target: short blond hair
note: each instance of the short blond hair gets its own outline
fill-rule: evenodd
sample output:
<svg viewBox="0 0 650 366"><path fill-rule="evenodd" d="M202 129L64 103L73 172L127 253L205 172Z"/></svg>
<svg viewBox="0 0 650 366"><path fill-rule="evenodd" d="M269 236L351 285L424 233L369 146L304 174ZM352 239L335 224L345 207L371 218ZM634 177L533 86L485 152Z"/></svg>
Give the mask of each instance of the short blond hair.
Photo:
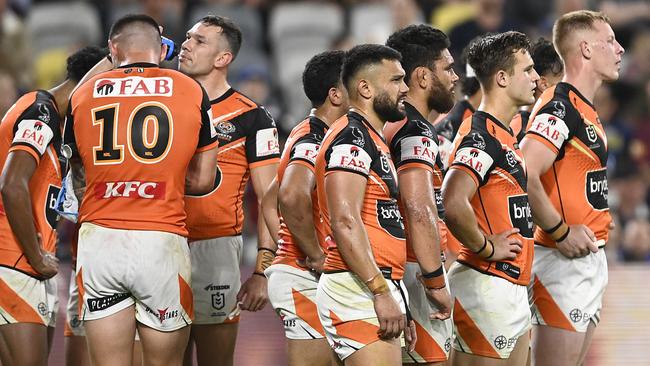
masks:
<svg viewBox="0 0 650 366"><path fill-rule="evenodd" d="M609 24L610 22L609 18L604 13L586 10L579 10L564 14L554 23L553 30L553 43L556 50L563 60L564 60L570 51L570 46L568 42L572 33L582 30L590 30L594 29L594 25L598 20Z"/></svg>

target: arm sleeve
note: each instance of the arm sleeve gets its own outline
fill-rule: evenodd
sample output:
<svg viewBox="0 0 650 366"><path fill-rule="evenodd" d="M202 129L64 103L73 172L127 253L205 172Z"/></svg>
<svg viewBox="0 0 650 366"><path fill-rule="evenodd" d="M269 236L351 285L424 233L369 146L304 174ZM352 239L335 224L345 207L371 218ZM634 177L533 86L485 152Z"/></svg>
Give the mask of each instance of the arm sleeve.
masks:
<svg viewBox="0 0 650 366"><path fill-rule="evenodd" d="M197 152L206 151L218 146L218 139L216 130L212 123L212 118L211 105L209 99L205 90L201 86L202 93L201 112L201 127L199 133L199 137L197 149Z"/></svg>
<svg viewBox="0 0 650 366"><path fill-rule="evenodd" d="M464 170L472 176L479 187L483 185L487 182L490 172L494 167L500 153L501 149L493 137L486 132L473 130L462 139L452 159L450 169L457 169Z"/></svg>
<svg viewBox="0 0 650 366"><path fill-rule="evenodd" d="M372 140L367 131L355 126L348 126L339 133L339 134L332 142L325 153L326 161L326 174L333 171L343 171L357 173L367 178L370 174L373 158L376 154L373 148Z"/></svg>
<svg viewBox="0 0 650 366"><path fill-rule="evenodd" d="M275 123L272 117L264 107L261 106L246 113L245 118L251 118L250 123L245 123L248 127L246 142L246 156L249 165L258 165L263 162L274 162L278 160L280 155L278 134Z"/></svg>
<svg viewBox="0 0 650 366"><path fill-rule="evenodd" d="M571 107L571 105L567 106L567 102L559 100L551 100L532 116L530 118L529 125L526 133L526 137L532 138L541 142L557 154L558 154L566 142L570 140L575 134L578 127L581 123L580 118Z"/></svg>
<svg viewBox="0 0 650 366"><path fill-rule="evenodd" d="M392 140L389 147L396 167L398 171L406 168L415 166L433 171L438 159L439 151L437 135L434 129L430 124L419 121L409 121L396 135Z"/></svg>
<svg viewBox="0 0 650 366"><path fill-rule="evenodd" d="M299 138L292 147L291 151L289 151L289 165L294 163L304 165L314 172L316 158L322 142L322 137L313 133L309 133Z"/></svg>
<svg viewBox="0 0 650 366"><path fill-rule="evenodd" d="M30 153L38 162L47 148L56 138L60 139L61 135L60 118L54 105L48 100L42 100L36 99L20 116L14 126L13 133L13 138L10 150L22 150Z"/></svg>

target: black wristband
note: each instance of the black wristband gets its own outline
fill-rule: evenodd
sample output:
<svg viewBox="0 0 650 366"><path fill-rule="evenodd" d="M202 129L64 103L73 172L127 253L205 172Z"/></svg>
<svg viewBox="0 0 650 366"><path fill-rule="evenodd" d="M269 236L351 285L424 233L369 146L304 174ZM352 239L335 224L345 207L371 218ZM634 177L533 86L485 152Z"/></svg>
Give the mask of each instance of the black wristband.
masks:
<svg viewBox="0 0 650 366"><path fill-rule="evenodd" d="M266 278L266 277L264 273L257 272L253 272L253 275L256 275L261 276L265 278Z"/></svg>
<svg viewBox="0 0 650 366"><path fill-rule="evenodd" d="M484 259L488 259L492 258L495 252L494 243L493 245L492 241L488 240L491 246L492 250L491 254L487 257Z"/></svg>
<svg viewBox="0 0 650 366"><path fill-rule="evenodd" d="M106 56L106 59L110 62L112 63L112 58L109 52Z"/></svg>
<svg viewBox="0 0 650 366"><path fill-rule="evenodd" d="M570 227L567 227L567 231L562 236L556 240L556 242L560 242L566 239L569 234L570 230Z"/></svg>
<svg viewBox="0 0 650 366"><path fill-rule="evenodd" d="M553 233L560 228L564 221L561 218L559 222L559 223L550 229L543 229L544 232L548 234L552 234Z"/></svg>
<svg viewBox="0 0 650 366"><path fill-rule="evenodd" d="M428 279L429 279L441 276L444 274L443 266L442 264L439 268L434 271L427 273L423 273L422 276L423 278Z"/></svg>

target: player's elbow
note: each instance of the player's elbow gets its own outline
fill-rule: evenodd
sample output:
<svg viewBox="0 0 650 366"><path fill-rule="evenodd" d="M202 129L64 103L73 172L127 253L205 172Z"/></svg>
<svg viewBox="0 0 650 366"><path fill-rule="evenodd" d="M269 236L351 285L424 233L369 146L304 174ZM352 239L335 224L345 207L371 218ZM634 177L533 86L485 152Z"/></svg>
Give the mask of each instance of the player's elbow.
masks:
<svg viewBox="0 0 650 366"><path fill-rule="evenodd" d="M296 213L301 211L301 205L303 205L310 200L311 200L311 196L309 194L305 195L302 191L295 189L291 187L281 186L278 195L278 203L281 211L288 213Z"/></svg>
<svg viewBox="0 0 650 366"><path fill-rule="evenodd" d="M427 197L411 197L413 198L403 199L402 201L404 209L404 213L407 219L410 223L429 223L435 220L437 213L437 208L435 202Z"/></svg>
<svg viewBox="0 0 650 366"><path fill-rule="evenodd" d="M340 214L332 216L330 222L330 226L334 235L335 239L342 237L348 237L357 225L361 225L354 216L350 214Z"/></svg>
<svg viewBox="0 0 650 366"><path fill-rule="evenodd" d="M10 175L4 175L0 181L0 194L2 198L4 204L7 205L14 200L19 200L23 198L25 192L28 192L28 188L24 181L20 179L14 175L8 174Z"/></svg>
<svg viewBox="0 0 650 366"><path fill-rule="evenodd" d="M186 193L193 195L203 195L208 193L215 189L215 179L207 175L198 175L194 177L186 180Z"/></svg>

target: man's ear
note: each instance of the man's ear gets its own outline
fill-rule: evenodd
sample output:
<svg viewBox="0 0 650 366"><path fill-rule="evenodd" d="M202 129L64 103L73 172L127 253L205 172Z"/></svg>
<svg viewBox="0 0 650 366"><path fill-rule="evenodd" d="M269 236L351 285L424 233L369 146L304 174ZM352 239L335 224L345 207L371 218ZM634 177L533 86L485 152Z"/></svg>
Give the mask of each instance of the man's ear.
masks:
<svg viewBox="0 0 650 366"><path fill-rule="evenodd" d="M494 77L494 80L496 84L500 87L506 87L509 85L510 79L510 75L504 70L498 70Z"/></svg>

